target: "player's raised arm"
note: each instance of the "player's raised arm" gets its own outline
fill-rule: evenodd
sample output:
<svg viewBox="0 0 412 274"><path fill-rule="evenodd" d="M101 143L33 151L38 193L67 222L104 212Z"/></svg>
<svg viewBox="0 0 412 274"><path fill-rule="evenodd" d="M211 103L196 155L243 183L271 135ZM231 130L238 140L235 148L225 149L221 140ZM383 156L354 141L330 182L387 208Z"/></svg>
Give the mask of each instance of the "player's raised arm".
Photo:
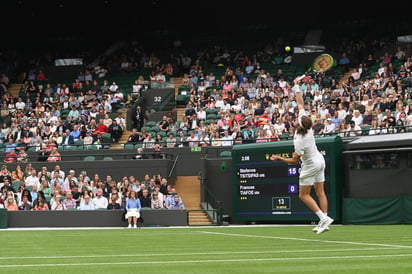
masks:
<svg viewBox="0 0 412 274"><path fill-rule="evenodd" d="M301 77L298 77L294 79L294 83L293 92L294 90L296 100L298 107L299 110L304 109L305 109L303 96L302 95L302 91L300 88L300 83Z"/></svg>

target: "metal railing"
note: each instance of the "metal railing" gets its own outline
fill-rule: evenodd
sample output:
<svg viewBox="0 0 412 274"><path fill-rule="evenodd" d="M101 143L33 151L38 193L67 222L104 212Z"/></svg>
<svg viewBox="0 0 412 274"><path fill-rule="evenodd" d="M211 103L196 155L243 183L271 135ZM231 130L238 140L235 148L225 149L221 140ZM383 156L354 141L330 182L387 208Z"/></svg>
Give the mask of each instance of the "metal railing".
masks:
<svg viewBox="0 0 412 274"><path fill-rule="evenodd" d="M198 177L201 183L201 204L202 210L206 212L209 216L209 217L215 225L222 225L223 223L223 210L221 201L217 199L215 195L208 187L205 183L206 179L201 175L201 172L198 172Z"/></svg>

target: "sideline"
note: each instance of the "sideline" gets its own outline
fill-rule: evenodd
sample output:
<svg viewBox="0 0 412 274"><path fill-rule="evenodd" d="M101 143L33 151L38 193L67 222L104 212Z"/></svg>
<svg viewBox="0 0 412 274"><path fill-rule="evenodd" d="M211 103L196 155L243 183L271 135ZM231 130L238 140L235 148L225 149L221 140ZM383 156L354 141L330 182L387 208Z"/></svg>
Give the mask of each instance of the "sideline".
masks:
<svg viewBox="0 0 412 274"><path fill-rule="evenodd" d="M217 232L205 231L201 231L198 233L210 234L226 236L242 237L257 238L273 239L284 240L307 241L308 242L321 242L325 243L342 244L358 245L371 246L386 247L395 248L399 248L412 249L412 246L394 245L390 244L368 243L357 242L347 241L325 240L319 239L312 239L300 238L288 237L268 236L241 234L227 233Z"/></svg>

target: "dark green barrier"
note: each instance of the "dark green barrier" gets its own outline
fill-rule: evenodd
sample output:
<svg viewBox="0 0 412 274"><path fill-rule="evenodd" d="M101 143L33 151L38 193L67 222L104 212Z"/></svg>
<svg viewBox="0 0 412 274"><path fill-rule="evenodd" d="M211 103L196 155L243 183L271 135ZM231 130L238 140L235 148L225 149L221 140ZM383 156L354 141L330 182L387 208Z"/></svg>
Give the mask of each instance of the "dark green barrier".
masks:
<svg viewBox="0 0 412 274"><path fill-rule="evenodd" d="M8 214L7 209L1 208L0 209L0 229L3 228L7 228L8 226Z"/></svg>
<svg viewBox="0 0 412 274"><path fill-rule="evenodd" d="M412 196L404 196L402 197L388 198L368 199L346 198L343 201L343 224L393 224L412 223Z"/></svg>

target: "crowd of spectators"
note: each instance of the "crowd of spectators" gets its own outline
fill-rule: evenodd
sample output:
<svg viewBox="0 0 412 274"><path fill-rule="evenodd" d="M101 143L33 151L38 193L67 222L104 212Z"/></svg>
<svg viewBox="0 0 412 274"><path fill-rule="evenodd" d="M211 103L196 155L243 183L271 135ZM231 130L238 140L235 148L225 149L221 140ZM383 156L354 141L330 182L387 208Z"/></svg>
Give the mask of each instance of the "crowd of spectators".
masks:
<svg viewBox="0 0 412 274"><path fill-rule="evenodd" d="M47 166L42 166L40 170L37 170L29 162L25 166L17 165L14 171L3 165L0 170L0 207L10 210L68 210L72 209L83 210L108 209L124 209L131 192L136 192L142 208L161 209L184 209L182 198L178 195L175 187L159 174L154 175L146 174L140 179L135 176L124 176L117 180L110 175L103 178L97 173L90 177L85 169L79 172L72 170L62 170L59 164L55 165L53 170L48 170Z"/></svg>
<svg viewBox="0 0 412 274"><path fill-rule="evenodd" d="M242 143L276 141L293 137L297 114L296 104L290 78L284 74L281 66L273 73L259 66L259 61L254 62L253 70L248 73L245 69L245 64L239 64L238 55L233 59L236 69L227 66L221 77L216 78L213 73L209 73L197 62L191 63L188 73L184 75L180 90L186 90L189 100L182 117L175 118L164 116L161 121L157 121L157 128L149 132L145 129L134 134L139 137L134 139L130 135L129 142L142 143L145 148L147 142L165 147L198 146L229 146ZM412 49L409 44L400 46L392 53L385 51L383 55L371 59L371 53L353 68L348 66L350 62L348 54L344 53L331 70L324 72L307 71L299 77L307 106L307 110L311 115L316 136L338 135L342 137L406 132L412 130L412 104L411 93L412 89L411 66ZM342 73L333 74L334 70Z"/></svg>
<svg viewBox="0 0 412 274"><path fill-rule="evenodd" d="M141 143L144 148L152 148L155 143L163 147L202 146L229 146L240 143L274 141L293 137L296 120L296 104L291 85L293 78L297 76L283 73L293 64L293 57L282 51L283 44L279 42L251 51L216 46L203 48L193 52L177 48L162 53L163 59L153 52L149 53L139 44L118 53L105 57L104 64L109 73L102 79L90 66L70 83L53 83L40 67L30 69L21 87L20 95L15 98L5 91L2 107L3 122L0 132L0 141L6 152L11 154L5 157L4 161L24 161L24 155L30 147L39 153L45 149L49 152L63 145L94 145L100 149L105 142L117 143L126 130L126 123L122 113L116 111L130 103L133 95L139 96L151 84L164 82L174 76L183 76L181 89L186 89L189 99L183 117L168 116L158 123L158 127L154 132L144 129L146 115L141 116L134 133L129 137L128 143ZM315 126L315 133L319 136L337 134L344 136L391 133L409 131L412 124L411 87L412 50L409 44L402 44L393 52L388 51L378 56L378 50L384 49L384 43L368 43L364 41L342 41L340 46L341 54L332 70L320 73L307 69L301 83L307 105ZM136 74L136 80L130 83L130 91L121 91L117 83L109 78L111 71L122 71ZM214 75L216 66L224 67L223 75ZM151 72L146 78L139 73L143 70ZM210 111L215 111L216 117L209 118ZM20 152L24 153L22 157L15 156ZM349 73L347 80L341 77ZM62 159L54 156L54 161Z"/></svg>

